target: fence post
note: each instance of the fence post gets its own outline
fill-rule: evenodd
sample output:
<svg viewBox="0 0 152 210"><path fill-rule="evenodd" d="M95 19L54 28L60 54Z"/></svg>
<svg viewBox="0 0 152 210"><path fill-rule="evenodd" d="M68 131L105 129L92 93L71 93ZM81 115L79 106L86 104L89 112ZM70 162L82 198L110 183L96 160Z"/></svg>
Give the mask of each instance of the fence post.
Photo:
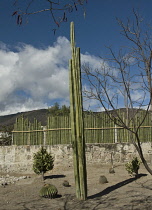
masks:
<svg viewBox="0 0 152 210"><path fill-rule="evenodd" d="M14 141L14 135L13 131L11 135L12 137L12 141L11 145L13 145Z"/></svg>
<svg viewBox="0 0 152 210"><path fill-rule="evenodd" d="M47 127L45 126L43 126L43 146L47 145L46 144L46 134L47 130L46 132Z"/></svg>
<svg viewBox="0 0 152 210"><path fill-rule="evenodd" d="M117 125L115 123L114 135L114 139L115 141L113 142L117 143L118 141L118 136L117 129Z"/></svg>

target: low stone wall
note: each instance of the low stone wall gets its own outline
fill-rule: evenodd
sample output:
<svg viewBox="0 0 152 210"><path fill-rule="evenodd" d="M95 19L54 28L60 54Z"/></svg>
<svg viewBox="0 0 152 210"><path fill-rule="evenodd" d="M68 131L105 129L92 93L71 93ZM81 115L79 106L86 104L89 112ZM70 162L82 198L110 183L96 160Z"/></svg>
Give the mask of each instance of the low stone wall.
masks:
<svg viewBox="0 0 152 210"><path fill-rule="evenodd" d="M11 172L22 173L20 172L28 173L32 173L33 155L35 153L40 149L40 146L38 145L31 146L27 145L28 146L1 146L0 149L0 172L8 173ZM113 144L86 144L86 154L87 164L94 163L110 163L111 159L111 155L112 156L113 162L116 163L123 163L131 160L133 156L138 156L137 152L132 144L122 143L117 143ZM72 145L56 145L52 146L48 145L50 146L45 146L48 152L51 152L54 157L55 160L54 165L57 166L72 165L73 161L72 150ZM150 143L142 143L142 147L145 159L149 162L147 163L152 163L152 144Z"/></svg>

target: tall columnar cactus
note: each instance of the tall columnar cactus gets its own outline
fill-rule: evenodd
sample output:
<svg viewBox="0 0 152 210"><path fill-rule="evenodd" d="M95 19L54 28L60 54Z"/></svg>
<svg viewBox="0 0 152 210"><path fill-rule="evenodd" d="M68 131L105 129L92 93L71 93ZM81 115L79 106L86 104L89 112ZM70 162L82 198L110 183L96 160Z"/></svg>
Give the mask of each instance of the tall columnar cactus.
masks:
<svg viewBox="0 0 152 210"><path fill-rule="evenodd" d="M70 31L71 39L72 58L69 62L69 66L70 74L69 78L70 88L70 108L71 126L72 140L73 148L74 170L75 180L76 192L76 196L77 198L82 200L86 200L87 196L87 181L86 164L85 149L84 128L83 114L82 97L82 87L81 82L80 63L81 65L80 56L80 48L76 48L75 45L74 22L71 22L71 33Z"/></svg>

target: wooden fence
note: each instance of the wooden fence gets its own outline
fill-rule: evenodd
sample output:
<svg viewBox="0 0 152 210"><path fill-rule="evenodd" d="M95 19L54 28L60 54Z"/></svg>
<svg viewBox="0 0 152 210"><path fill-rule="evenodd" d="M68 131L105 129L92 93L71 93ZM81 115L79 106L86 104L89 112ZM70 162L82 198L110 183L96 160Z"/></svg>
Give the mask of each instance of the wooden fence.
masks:
<svg viewBox="0 0 152 210"><path fill-rule="evenodd" d="M13 137L13 144L18 145L36 145L43 144L47 145L64 144L71 144L71 133L70 116L48 116L47 126L43 127L35 118L34 123L30 123L28 119L24 119L24 117L17 118L14 126ZM113 121L109 120L109 117L104 113L102 113L97 115L87 114L84 115L84 121L85 135L86 143L107 143L126 142L130 142L130 136L129 132L125 129L121 127L116 125ZM148 114L145 119L144 123L140 126L139 133L141 142L152 142L152 135L151 116ZM143 119L145 113L142 112L138 115L136 115L136 121L137 125L141 123L141 119ZM122 113L122 117L127 120L125 115L126 114Z"/></svg>
<svg viewBox="0 0 152 210"><path fill-rule="evenodd" d="M25 118L22 116L16 119L16 123L14 125L14 131L12 131L13 135L12 140L14 145L36 145L43 144L44 137L43 136L43 127L42 127L40 122L38 122L35 118L33 123L29 122L28 118Z"/></svg>

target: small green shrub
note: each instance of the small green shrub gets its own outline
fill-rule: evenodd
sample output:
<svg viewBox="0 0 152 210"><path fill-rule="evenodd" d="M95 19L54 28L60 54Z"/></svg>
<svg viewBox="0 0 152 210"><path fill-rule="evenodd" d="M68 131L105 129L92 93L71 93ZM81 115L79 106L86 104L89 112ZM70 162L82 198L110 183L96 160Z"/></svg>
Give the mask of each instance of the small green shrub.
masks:
<svg viewBox="0 0 152 210"><path fill-rule="evenodd" d="M126 169L130 175L134 175L137 176L138 174L138 172L140 165L141 162L140 161L137 157L135 157L132 159L133 160L125 164Z"/></svg>
<svg viewBox="0 0 152 210"><path fill-rule="evenodd" d="M54 159L51 154L47 152L45 148L41 147L40 151L39 151L36 153L35 153L33 157L34 161L33 165L33 169L36 174L42 174L42 178L44 179L44 173L46 173L48 171L53 169L54 165L53 162L54 164Z"/></svg>
<svg viewBox="0 0 152 210"><path fill-rule="evenodd" d="M65 180L62 185L65 187L70 187L69 182L66 180Z"/></svg>
<svg viewBox="0 0 152 210"><path fill-rule="evenodd" d="M58 192L57 188L53 185L49 184L45 184L41 189L40 191L40 195L41 197L50 198L55 198L57 196Z"/></svg>

